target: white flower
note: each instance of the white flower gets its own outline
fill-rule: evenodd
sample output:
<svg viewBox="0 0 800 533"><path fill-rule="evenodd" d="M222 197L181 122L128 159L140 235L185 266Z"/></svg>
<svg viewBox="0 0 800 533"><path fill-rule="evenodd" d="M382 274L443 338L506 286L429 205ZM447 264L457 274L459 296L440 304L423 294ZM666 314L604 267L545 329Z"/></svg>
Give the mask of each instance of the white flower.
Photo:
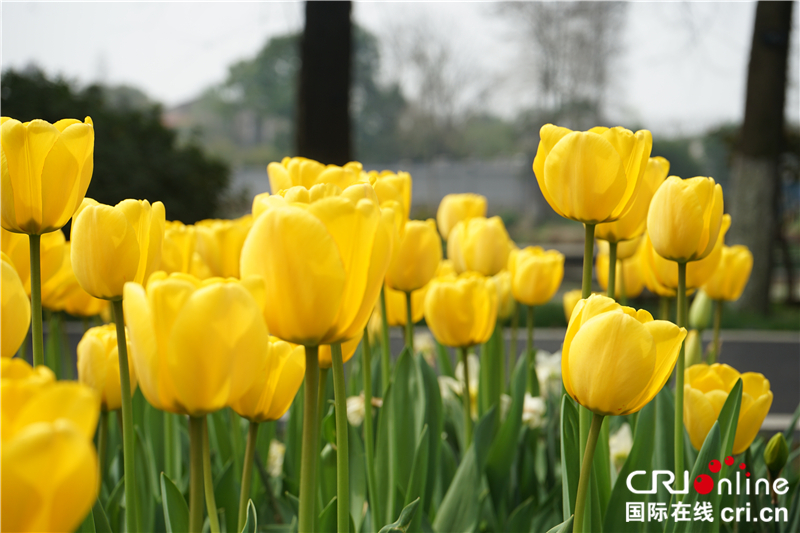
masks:
<svg viewBox="0 0 800 533"><path fill-rule="evenodd" d="M546 405L543 399L539 396L534 397L527 393L526 393L524 398L522 418L523 423L532 429L541 427L546 410Z"/></svg>
<svg viewBox="0 0 800 533"><path fill-rule="evenodd" d="M284 444L274 439L270 441L267 460L267 469L270 476L277 478L281 477L285 453L286 448Z"/></svg>
<svg viewBox="0 0 800 533"><path fill-rule="evenodd" d="M346 399L346 403L347 419L351 425L357 427L361 425L365 416L365 399L363 395L351 396Z"/></svg>
<svg viewBox="0 0 800 533"><path fill-rule="evenodd" d="M617 471L621 469L627 459L633 444L632 434L629 424L623 423L620 427L614 434L610 436L609 441L610 458Z"/></svg>
<svg viewBox="0 0 800 533"><path fill-rule="evenodd" d="M436 347L432 335L427 332L414 333L414 346L416 351L421 354L429 365L433 366L435 365L436 351Z"/></svg>
<svg viewBox="0 0 800 533"><path fill-rule="evenodd" d="M560 394L561 380L561 351L551 354L542 350L537 350L535 361L536 371L540 387L540 394L547 399L552 388L558 387L557 395Z"/></svg>
<svg viewBox="0 0 800 533"><path fill-rule="evenodd" d="M500 401L500 419L502 422L506 418L512 402L512 397L506 394L501 394Z"/></svg>
<svg viewBox="0 0 800 533"><path fill-rule="evenodd" d="M462 390L462 383L453 378L448 376L438 376L438 380L440 388L440 392L443 400L451 397L455 394L456 395L460 395Z"/></svg>

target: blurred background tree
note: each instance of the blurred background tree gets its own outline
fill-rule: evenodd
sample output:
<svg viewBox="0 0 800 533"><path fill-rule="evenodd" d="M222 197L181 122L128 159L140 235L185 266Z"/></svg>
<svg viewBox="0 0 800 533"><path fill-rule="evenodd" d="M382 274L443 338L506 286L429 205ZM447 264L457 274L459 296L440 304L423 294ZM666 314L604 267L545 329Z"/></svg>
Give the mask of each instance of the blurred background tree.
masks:
<svg viewBox="0 0 800 533"><path fill-rule="evenodd" d="M87 195L100 202L113 205L126 198L145 199L164 202L168 218L189 223L214 216L228 183L229 168L223 161L210 157L195 143L178 144L176 133L164 126L161 119L162 109L138 90L128 87L109 87L93 85L78 90L64 78L49 78L37 68L23 71L7 70L2 75L2 114L23 121L41 118L51 122L66 118L92 117L95 129L94 173Z"/></svg>

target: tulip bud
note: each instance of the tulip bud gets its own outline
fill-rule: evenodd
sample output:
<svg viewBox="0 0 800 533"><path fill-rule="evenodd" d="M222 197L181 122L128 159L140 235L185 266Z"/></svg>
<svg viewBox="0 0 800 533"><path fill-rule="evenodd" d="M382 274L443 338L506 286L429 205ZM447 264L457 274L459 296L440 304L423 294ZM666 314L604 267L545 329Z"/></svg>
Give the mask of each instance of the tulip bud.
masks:
<svg viewBox="0 0 800 533"><path fill-rule="evenodd" d="M564 255L555 250L545 250L537 246L530 246L520 250L514 250L509 254L508 268L511 274L512 282L512 291L516 300L522 304L531 306L542 305L548 302L557 291L563 278L564 268Z"/></svg>
<svg viewBox="0 0 800 533"><path fill-rule="evenodd" d="M402 207L405 220L409 219L412 196L412 180L411 175L407 172L397 172L385 171L379 172L373 171L368 173L369 182L373 186L381 206L388 201L397 201Z"/></svg>
<svg viewBox="0 0 800 533"><path fill-rule="evenodd" d="M774 435L767 444L764 453L764 459L772 480L777 477L785 466L788 459L788 446L783 434L779 432Z"/></svg>
<svg viewBox="0 0 800 533"><path fill-rule="evenodd" d="M685 364L687 367L693 365L703 363L702 354L702 341L699 333L696 329L691 329L686 337L685 348Z"/></svg>
<svg viewBox="0 0 800 533"><path fill-rule="evenodd" d="M405 326L407 321L407 297L405 293L390 288L386 285L385 290L387 320L388 326ZM422 320L424 311L424 304L429 285L413 292L411 296L412 308L412 321L416 323ZM380 306L377 307L380 312Z"/></svg>
<svg viewBox="0 0 800 533"><path fill-rule="evenodd" d="M704 291L700 290L695 296L689 310L689 326L694 329L702 331L710 326L712 317L713 307L712 301Z"/></svg>
<svg viewBox="0 0 800 533"><path fill-rule="evenodd" d="M487 209L487 201L485 197L481 195L470 193L462 193L460 194L449 194L444 197L440 203L437 212L437 223L439 231L443 238L447 240L451 231L458 222L467 220L476 217L485 217Z"/></svg>
<svg viewBox="0 0 800 533"><path fill-rule="evenodd" d="M581 289L573 289L575 290L568 291L564 293L562 300L565 316L567 323L569 323L572 313L576 305L581 298L582 297L582 293Z"/></svg>
<svg viewBox="0 0 800 533"><path fill-rule="evenodd" d="M720 262L713 274L702 288L712 299L719 300L734 301L738 299L746 286L752 269L753 261L753 255L746 246L738 245L733 247L723 246Z"/></svg>
<svg viewBox="0 0 800 533"><path fill-rule="evenodd" d="M118 346L117 342L116 327L113 323L88 329L77 346L77 357L78 377L79 381L93 388L100 395L103 410L108 411L116 410L121 408L121 393ZM137 386L137 380L132 359L128 358L131 392L132 396ZM127 338L128 352L130 352L130 342Z"/></svg>
<svg viewBox="0 0 800 533"><path fill-rule="evenodd" d="M436 230L435 222L431 219L425 221L410 221L406 222L401 236L395 244L392 260L386 275L386 284L397 291L412 292L422 288L432 279L442 258L442 249L441 240Z"/></svg>
<svg viewBox="0 0 800 533"><path fill-rule="evenodd" d="M473 271L486 276L492 276L507 267L509 254L514 247L501 218L496 216L491 218L476 217L457 223L448 236L447 245L447 254L458 273Z"/></svg>
<svg viewBox="0 0 800 533"><path fill-rule="evenodd" d="M489 280L472 272L457 277L437 278L431 282L425 301L425 319L435 338L442 344L453 347L466 347L487 342L494 330L497 313L497 291ZM452 312L456 309L460 312Z"/></svg>
<svg viewBox="0 0 800 533"><path fill-rule="evenodd" d="M1 266L2 270L2 289L0 293L2 300L2 308L0 312L0 319L2 323L0 329L0 340L2 347L0 354L3 358L10 358L14 356L24 341L30 326L31 314L31 306L20 279L15 269L6 255L2 254Z"/></svg>

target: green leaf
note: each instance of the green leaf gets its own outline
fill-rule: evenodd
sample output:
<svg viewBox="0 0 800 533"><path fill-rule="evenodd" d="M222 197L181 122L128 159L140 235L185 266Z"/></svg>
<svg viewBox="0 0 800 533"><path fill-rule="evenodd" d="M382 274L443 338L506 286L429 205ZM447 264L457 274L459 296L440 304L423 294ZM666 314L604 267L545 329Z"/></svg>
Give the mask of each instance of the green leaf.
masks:
<svg viewBox="0 0 800 533"><path fill-rule="evenodd" d="M331 410L324 416L322 421L321 428L321 433L324 440L327 443L334 445L336 444L335 421L335 414L333 410Z"/></svg>
<svg viewBox="0 0 800 533"><path fill-rule="evenodd" d="M135 468L137 500L137 505L139 513L138 522L144 531L152 531L154 526L156 504L155 496L159 491L152 459L152 453L148 443L144 440L139 426L136 426Z"/></svg>
<svg viewBox="0 0 800 533"><path fill-rule="evenodd" d="M320 454L318 470L318 479L319 491L323 501L329 501L336 496L336 452L331 444L326 444Z"/></svg>
<svg viewBox="0 0 800 533"><path fill-rule="evenodd" d="M784 432L784 437L787 441L789 449L793 449L792 448L793 441L796 430L797 423L800 418L800 405L799 403L793 415L791 422L787 427L787 428Z"/></svg>
<svg viewBox="0 0 800 533"><path fill-rule="evenodd" d="M218 411L207 416L210 449L217 451L211 455L213 469L218 471L222 469L227 462L233 459L233 449L231 439L230 431L224 411Z"/></svg>
<svg viewBox="0 0 800 533"><path fill-rule="evenodd" d="M336 503L337 499L335 496L325 507L320 514L317 521L316 528L319 533L337 533L337 514Z"/></svg>
<svg viewBox="0 0 800 533"><path fill-rule="evenodd" d="M524 501L512 512L507 521L506 530L509 533L513 533L526 532L530 531L535 510L534 502L533 498L529 498Z"/></svg>
<svg viewBox="0 0 800 533"><path fill-rule="evenodd" d="M735 439L739 416L743 390L743 382L739 378L730 392L722 408L718 417L718 421L720 428L721 442L718 455L718 459L731 455ZM720 509L719 504L721 497L715 490L707 496L714 509ZM723 461L721 471L716 477L719 479L726 477L733 468L727 465ZM719 531L719 521L716 521L710 529L712 531ZM701 467L705 468L709 461L706 461ZM755 465L748 461L752 469ZM686 445L691 449L691 442Z"/></svg>
<svg viewBox="0 0 800 533"><path fill-rule="evenodd" d="M121 510L121 506L124 493L124 476L121 476L119 480L109 496L105 507L107 518L108 516L110 524L119 524L123 517Z"/></svg>
<svg viewBox="0 0 800 533"><path fill-rule="evenodd" d="M599 504L599 510L603 519L610 497L612 488L611 485L609 438L609 429L610 417L606 416L603 420L593 462L593 475L596 480L597 493Z"/></svg>
<svg viewBox="0 0 800 533"><path fill-rule="evenodd" d="M410 525L416 514L417 509L420 503L419 497L403 508L398 519L394 522L385 526L380 529L379 533L392 533L396 532L403 533L410 531Z"/></svg>
<svg viewBox="0 0 800 533"><path fill-rule="evenodd" d="M506 417L490 448L486 464L486 473L491 494L495 507L499 508L502 496L508 486L512 465L515 455L515 449L518 445L520 430L522 426L522 414L527 381L528 359L527 355L518 360L512 378L511 390L512 402Z"/></svg>
<svg viewBox="0 0 800 533"><path fill-rule="evenodd" d="M441 375L455 378L455 374L450 356L449 349L434 339L436 347L437 359L437 365Z"/></svg>
<svg viewBox="0 0 800 533"><path fill-rule="evenodd" d="M428 475L428 461L430 441L428 437L428 426L426 425L423 429L416 447L412 468L412 472L408 482L404 504L407 507L413 500L419 500L425 493L425 487ZM421 518L423 513L421 512L414 517L411 530L417 532L420 528Z"/></svg>
<svg viewBox="0 0 800 533"><path fill-rule="evenodd" d="M563 503L563 516L568 517L574 514L575 504L580 473L579 454L579 417L578 410L573 401L568 395L564 393L561 404L561 456Z"/></svg>
<svg viewBox="0 0 800 533"><path fill-rule="evenodd" d="M556 526L548 531L547 533L570 533L572 530L572 524L574 516L571 515L566 521Z"/></svg>
<svg viewBox="0 0 800 533"><path fill-rule="evenodd" d="M645 502L648 495L631 493L628 489L626 483L628 475L632 472L638 470L651 471L655 437L656 415L656 402L650 401L639 413L636 423L637 427L630 453L618 475L617 480L611 493L604 521L604 531L621 533L636 532L641 529L641 524L626 521L626 502ZM635 479L636 482L649 485L651 479L643 480L647 476L642 476ZM637 489L648 489L648 486L638 486Z"/></svg>
<svg viewBox="0 0 800 533"><path fill-rule="evenodd" d="M394 515L395 504L393 470L390 466L391 454L390 448L393 444L391 436L391 422L389 413L392 409L394 384L390 384L383 398L383 405L379 410L377 420L377 433L375 453L376 481L378 497L382 499L382 507L384 516L371 518L375 524L388 522Z"/></svg>
<svg viewBox="0 0 800 533"><path fill-rule="evenodd" d="M172 480L171 481L163 472L160 477L162 500L166 528L168 533L183 533L189 530L189 509L183 496Z"/></svg>
<svg viewBox="0 0 800 533"><path fill-rule="evenodd" d="M419 366L415 362L415 358L420 356L412 356L408 349L404 349L396 363L393 379L393 397L391 414L393 427L394 459L392 467L394 468L394 484L405 489L411 476L412 468L416 446L425 421L425 387Z"/></svg>
<svg viewBox="0 0 800 533"><path fill-rule="evenodd" d="M653 458L653 469L669 470L674 473L674 397L668 385L663 387L654 400L656 408L655 440ZM650 497L650 501L661 503L669 505L671 496L663 485L659 482L656 495Z"/></svg>
<svg viewBox="0 0 800 533"><path fill-rule="evenodd" d="M355 517L354 522L355 527L352 531L359 533L363 522L364 504L367 499L367 486L365 466L365 457L364 446L358 430L354 427L348 424L349 432L349 474L350 496L349 500L351 517Z"/></svg>
<svg viewBox="0 0 800 533"><path fill-rule="evenodd" d="M435 511L436 507L433 496L440 463L442 441L441 437L444 426L443 409L441 391L435 371L422 357L418 357L417 362L423 379L426 395L426 417L425 421L429 429L428 434L429 445L427 471L427 479L425 485L425 492L422 502L423 509L420 513Z"/></svg>
<svg viewBox="0 0 800 533"><path fill-rule="evenodd" d="M95 502L91 512L93 519L95 533L112 533L112 529L104 510L98 498Z"/></svg>
<svg viewBox="0 0 800 533"><path fill-rule="evenodd" d="M239 493L240 486L238 485L234 476L234 465L232 461L229 461L216 481L214 487L215 502L218 509L224 510L224 521L228 531L232 532L237 530L238 526L238 515ZM219 522L224 522L221 518Z"/></svg>
<svg viewBox="0 0 800 533"><path fill-rule="evenodd" d="M257 516L256 509L251 498L248 500L246 520L243 528L240 533L256 533L257 529Z"/></svg>
<svg viewBox="0 0 800 533"><path fill-rule="evenodd" d="M303 415L304 393L304 384L301 384L289 410L289 415L285 430L286 445L286 449L283 466L284 479L283 480L284 489L295 496L299 496L299 484L301 464L302 423Z"/></svg>

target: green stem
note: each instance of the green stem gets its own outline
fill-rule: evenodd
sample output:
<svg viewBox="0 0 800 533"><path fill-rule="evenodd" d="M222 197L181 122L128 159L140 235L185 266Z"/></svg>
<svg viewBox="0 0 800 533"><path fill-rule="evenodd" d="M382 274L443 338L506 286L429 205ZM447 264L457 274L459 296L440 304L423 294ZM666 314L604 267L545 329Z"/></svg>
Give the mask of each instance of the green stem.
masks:
<svg viewBox="0 0 800 533"><path fill-rule="evenodd" d="M220 533L220 527L215 499L210 456L210 448L206 415L202 417L202 446L203 476L206 505L208 512L211 533Z"/></svg>
<svg viewBox="0 0 800 533"><path fill-rule="evenodd" d="M468 351L466 347L462 347L459 349L463 366L463 373L464 381L462 391L462 396L464 416L465 444L465 450L468 448L472 441L472 428L471 405L471 396L469 386Z"/></svg>
<svg viewBox="0 0 800 533"><path fill-rule="evenodd" d="M723 300L717 300L715 303L715 309L713 329L713 351L707 363L712 364L719 360L720 350L720 339L721 319L723 311Z"/></svg>
<svg viewBox="0 0 800 533"><path fill-rule="evenodd" d="M115 320L117 339L121 392L121 406L123 429L123 457L125 477L126 527L128 531L141 531L137 524L138 510L136 503L135 454L135 438L133 424L132 401L124 315L122 299L112 301Z"/></svg>
<svg viewBox="0 0 800 533"><path fill-rule="evenodd" d="M684 462L684 424L683 420L684 390L685 340L681 346L676 367L675 413L674 424L674 457L676 482L678 489L682 489ZM687 315L686 300L686 262L678 262L677 316L677 325L685 328Z"/></svg>
<svg viewBox="0 0 800 533"><path fill-rule="evenodd" d="M249 425L245 451L240 494L238 518L238 531L242 531L246 521L247 508L250 492L254 459L256 448L258 432L260 426L258 422L250 421ZM271 490L267 485L266 488L267 492Z"/></svg>
<svg viewBox="0 0 800 533"><path fill-rule="evenodd" d="M345 382L341 344L337 342L331 345L335 408L337 477L337 527L338 533L348 533L350 520L349 501L349 470L348 427Z"/></svg>
<svg viewBox="0 0 800 533"><path fill-rule="evenodd" d="M627 295L625 281L625 265L624 260L619 260L621 265L620 270L620 276L619 291L620 295L619 302L622 305L627 305Z"/></svg>
<svg viewBox="0 0 800 533"><path fill-rule="evenodd" d="M405 327L406 345L410 350L412 355L414 354L413 331L414 326L412 312L412 293L407 291L406 296L406 323Z"/></svg>
<svg viewBox="0 0 800 533"><path fill-rule="evenodd" d="M519 305L515 305L514 311L512 315L511 326L511 341L510 339L511 355L513 360L516 361L518 354L518 338L519 316Z"/></svg>
<svg viewBox="0 0 800 533"><path fill-rule="evenodd" d="M385 291L385 286L382 286L380 296L381 311L382 327L382 334L381 338L382 344L381 365L382 387L384 397L388 388L391 377L391 357L389 337L389 330L387 314Z"/></svg>
<svg viewBox="0 0 800 533"><path fill-rule="evenodd" d="M362 368L365 412L364 425L365 454L369 501L374 524L382 517L377 489L376 475L374 457L374 441L372 409L372 386L371 379L372 375L371 366L371 350L368 333L365 327L362 345Z"/></svg>
<svg viewBox="0 0 800 533"><path fill-rule="evenodd" d="M535 314L535 310L534 306L527 306L527 348L526 352L527 362L527 389L529 394L533 394L535 376L534 373L535 369L533 341Z"/></svg>
<svg viewBox="0 0 800 533"><path fill-rule="evenodd" d="M41 273L40 250L40 235L29 235L30 261L31 306L32 328L33 366L38 366L44 364L43 336L42 319L41 292Z"/></svg>
<svg viewBox="0 0 800 533"><path fill-rule="evenodd" d="M670 298L666 296L661 296L659 300L659 319L662 320L670 321Z"/></svg>
<svg viewBox="0 0 800 533"><path fill-rule="evenodd" d="M318 392L318 412L319 422L321 425L322 419L326 416L327 410L327 382L328 368L320 368L319 376L320 374Z"/></svg>
<svg viewBox="0 0 800 533"><path fill-rule="evenodd" d="M241 462L244 451L244 447L242 440L242 434L240 422L240 417L232 409L228 409L231 435L231 439L233 451L233 464L234 472L238 473L242 471L243 466Z"/></svg>
<svg viewBox="0 0 800 533"><path fill-rule="evenodd" d="M595 225L591 224L585 224L585 238L583 264L582 287L582 299L588 298L591 294L592 280L592 270L594 247L594 237Z"/></svg>
<svg viewBox="0 0 800 533"><path fill-rule="evenodd" d="M97 444L99 471L99 483L98 488L102 486L105 470L105 462L107 450L108 436L108 410L102 409L100 415L98 433L98 446Z"/></svg>
<svg viewBox="0 0 800 533"><path fill-rule="evenodd" d="M617 251L617 242L609 242L609 252L608 275L607 295L609 298L616 299L616 273Z"/></svg>
<svg viewBox="0 0 800 533"><path fill-rule="evenodd" d="M582 462L577 494L574 519L573 531L576 533L582 533L589 530L584 528L584 514L592 468L593 458L598 438L601 428L603 422L604 416L594 413L591 421L591 425Z"/></svg>
<svg viewBox="0 0 800 533"><path fill-rule="evenodd" d="M203 508L204 504L203 485L203 425L204 417L189 417L189 423L190 445L190 483L189 506L189 533L201 533L203 525Z"/></svg>
<svg viewBox="0 0 800 533"><path fill-rule="evenodd" d="M181 451L179 427L176 415L168 412L164 412L164 454L165 472L167 476L177 484L181 482L181 466L180 455Z"/></svg>
<svg viewBox="0 0 800 533"><path fill-rule="evenodd" d="M318 398L319 377L318 346L305 346L306 365L305 376L303 415L303 430L301 456L301 470L298 525L298 533L314 533L315 529L316 495L317 487L316 483L319 441Z"/></svg>

